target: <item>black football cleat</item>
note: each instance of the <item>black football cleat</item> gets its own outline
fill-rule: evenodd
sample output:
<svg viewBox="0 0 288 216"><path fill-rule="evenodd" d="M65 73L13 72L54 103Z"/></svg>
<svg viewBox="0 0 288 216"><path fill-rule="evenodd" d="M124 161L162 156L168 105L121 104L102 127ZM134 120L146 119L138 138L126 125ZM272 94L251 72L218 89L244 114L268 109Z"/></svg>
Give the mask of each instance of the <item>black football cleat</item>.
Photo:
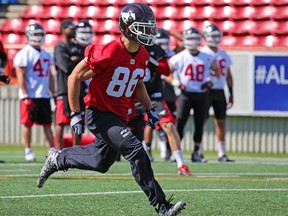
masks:
<svg viewBox="0 0 288 216"><path fill-rule="evenodd" d="M235 162L235 160L231 160L224 154L223 156L218 158L219 163L220 162L225 162L223 163L230 162Z"/></svg>

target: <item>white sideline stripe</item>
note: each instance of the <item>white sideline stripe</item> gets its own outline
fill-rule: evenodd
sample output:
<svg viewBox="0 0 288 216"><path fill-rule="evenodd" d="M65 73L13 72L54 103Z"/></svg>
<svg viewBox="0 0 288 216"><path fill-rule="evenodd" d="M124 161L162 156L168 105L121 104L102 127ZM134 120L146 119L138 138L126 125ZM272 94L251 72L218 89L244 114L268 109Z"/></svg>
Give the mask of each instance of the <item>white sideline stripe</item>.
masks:
<svg viewBox="0 0 288 216"><path fill-rule="evenodd" d="M206 177L218 178L222 177L222 178L226 177L230 177L251 176L288 176L288 172L279 172L275 173L271 172L267 173L257 172L253 173L249 172L245 173L245 172L241 173L237 172L239 173L193 173L193 177L199 178ZM101 177L110 176L129 176L133 177L131 173L108 173L104 174L95 172L84 172L86 171L81 172L75 171L70 172L72 173L60 173L62 172L54 173L53 176L58 176L56 177L63 176L84 176L82 177L89 176L103 176ZM39 174L30 174L25 173L21 174L1 174L0 177L38 177ZM167 176L167 175L171 176L175 176L175 173L159 173L155 172L156 177L159 176Z"/></svg>
<svg viewBox="0 0 288 216"><path fill-rule="evenodd" d="M108 191L106 192L97 192L81 193L77 193L57 194L53 194L33 195L13 196L0 196L0 199L12 199L31 198L47 197L74 196L82 196L101 195L120 194L128 194L139 193L143 193L143 191ZM255 188L249 188L245 189L187 189L165 190L165 192L226 192L245 191L243 192L252 191L262 191L266 192L275 191L288 191L288 188L274 188L269 189Z"/></svg>

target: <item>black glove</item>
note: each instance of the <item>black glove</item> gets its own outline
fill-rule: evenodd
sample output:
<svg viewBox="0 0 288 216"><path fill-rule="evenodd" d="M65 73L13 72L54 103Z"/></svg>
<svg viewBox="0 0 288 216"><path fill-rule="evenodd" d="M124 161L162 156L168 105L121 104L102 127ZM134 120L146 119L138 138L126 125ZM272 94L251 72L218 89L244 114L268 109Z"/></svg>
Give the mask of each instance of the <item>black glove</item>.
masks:
<svg viewBox="0 0 288 216"><path fill-rule="evenodd" d="M0 75L0 81L6 83L4 84L9 84L10 82L10 78L8 76L4 75Z"/></svg>
<svg viewBox="0 0 288 216"><path fill-rule="evenodd" d="M213 87L213 83L210 81L207 82L201 85L201 89L204 90L209 90Z"/></svg>
<svg viewBox="0 0 288 216"><path fill-rule="evenodd" d="M146 112L148 116L148 118L147 125L154 129L158 124L159 122L159 118L157 114L153 108L151 109L146 111Z"/></svg>
<svg viewBox="0 0 288 216"><path fill-rule="evenodd" d="M71 122L70 120L70 125L72 129L76 134L81 135L83 133L84 133L85 128L85 124L82 118L81 112L71 112L70 116Z"/></svg>

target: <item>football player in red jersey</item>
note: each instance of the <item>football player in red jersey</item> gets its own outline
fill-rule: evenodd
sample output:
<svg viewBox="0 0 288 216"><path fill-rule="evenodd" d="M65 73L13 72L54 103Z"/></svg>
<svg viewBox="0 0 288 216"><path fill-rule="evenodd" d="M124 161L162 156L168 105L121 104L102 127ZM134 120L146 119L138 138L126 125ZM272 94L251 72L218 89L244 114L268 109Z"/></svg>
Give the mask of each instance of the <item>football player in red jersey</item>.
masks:
<svg viewBox="0 0 288 216"><path fill-rule="evenodd" d="M153 108L144 84L142 80L145 74L149 60L149 55L142 45L153 45L156 38L157 30L157 24L152 9L145 4L137 3L132 3L125 6L122 10L120 16L120 29L123 34L120 39L116 40L104 45L99 44L88 46L85 51L85 58L74 69L68 80L68 96L71 109L71 127L78 134L84 133L84 123L80 112L79 97L81 81L92 78L90 83L88 92L85 98L86 110L86 122L88 129L96 136L96 142L82 147L78 146L74 146L70 148L66 148L59 152L55 150L49 151L47 159L40 173L37 183L37 187L42 187L49 176L59 170L67 170L70 168L74 168L97 171L103 173L107 172L114 162L119 153L130 162L133 176L148 198L150 203L155 209L159 215L177 215L185 206L186 202L182 200L173 205L167 199L161 187L155 179L150 161L143 148L141 143L131 132L126 126L127 121L134 116L134 99L138 100L146 110L148 116L148 124L152 127L159 123L159 118Z"/></svg>

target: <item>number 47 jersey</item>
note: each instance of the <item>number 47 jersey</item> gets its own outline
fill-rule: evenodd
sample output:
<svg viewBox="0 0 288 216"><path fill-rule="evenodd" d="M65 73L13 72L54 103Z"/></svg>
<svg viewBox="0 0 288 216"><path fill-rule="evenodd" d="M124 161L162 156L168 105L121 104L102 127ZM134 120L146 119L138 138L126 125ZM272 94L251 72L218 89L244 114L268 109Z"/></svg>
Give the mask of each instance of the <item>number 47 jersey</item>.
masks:
<svg viewBox="0 0 288 216"><path fill-rule="evenodd" d="M29 98L50 98L49 88L50 76L50 66L54 64L54 62L50 55L46 51L42 50L38 50L29 45L27 45L19 51L16 55L13 61L14 68L21 67L26 68L25 81L25 85L27 89ZM23 99L23 93L20 87L19 90L19 100Z"/></svg>
<svg viewBox="0 0 288 216"><path fill-rule="evenodd" d="M84 99L86 107L94 107L105 112L112 112L119 116L123 120L127 121L134 116L134 93L138 81L144 78L149 59L149 55L146 50L142 45L139 47L138 52L133 54L129 53L122 43L120 39L114 40L107 44L103 45L97 44L89 46L85 49L84 60L88 66L96 75L92 77L87 94Z"/></svg>

